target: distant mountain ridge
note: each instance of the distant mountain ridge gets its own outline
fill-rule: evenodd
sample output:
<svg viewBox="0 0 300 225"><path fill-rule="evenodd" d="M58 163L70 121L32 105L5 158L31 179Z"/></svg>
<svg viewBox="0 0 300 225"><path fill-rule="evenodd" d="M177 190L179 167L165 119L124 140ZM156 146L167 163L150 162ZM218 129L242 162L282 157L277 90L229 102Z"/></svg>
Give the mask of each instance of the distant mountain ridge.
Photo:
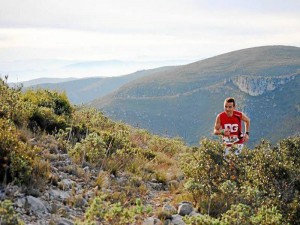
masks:
<svg viewBox="0 0 300 225"><path fill-rule="evenodd" d="M114 60L75 60L53 59L34 59L30 60L25 60L3 61L0 62L0 75L9 75L9 82L21 82L32 79L34 77L47 77L51 78L68 77L75 77L79 78L86 77L112 77L125 75L133 73L137 71L153 69L168 66L184 65L192 61L189 60L156 60L149 61L139 60L135 61L131 60L130 61Z"/></svg>
<svg viewBox="0 0 300 225"><path fill-rule="evenodd" d="M39 78L31 80L19 82L12 83L8 83L13 86L14 85L23 85L23 87L28 87L41 84L50 83L54 84L56 83L60 83L64 82L71 81L78 79L79 78L71 78L73 77L67 78L50 78L44 77L46 78Z"/></svg>
<svg viewBox="0 0 300 225"><path fill-rule="evenodd" d="M167 71L158 71L151 75L140 78L126 84L116 91L104 97L93 102L92 105L98 108L114 119L119 120L148 129L156 133L183 137L189 144L197 144L200 137L205 136L213 137L212 131L216 114L223 110L223 102L225 97L232 96L236 98L239 109L251 117L251 145L255 144L262 138L267 138L274 142L281 138L296 134L299 130L300 122L299 110L300 106L299 100L300 92L300 48L289 46L263 46L231 52L182 66L177 67Z"/></svg>
<svg viewBox="0 0 300 225"><path fill-rule="evenodd" d="M90 102L96 99L106 95L116 90L123 85L138 78L150 75L158 71L165 71L170 70L174 67L165 67L148 70L137 71L137 72L127 75L115 77L94 77L78 79L73 79L68 81L53 83L55 82L49 82L41 83L41 82L35 85L29 85L23 86L31 89L35 89L40 88L61 91L65 91L68 97L73 104L85 104ZM28 82L33 82L32 80Z"/></svg>
<svg viewBox="0 0 300 225"><path fill-rule="evenodd" d="M231 78L234 76L270 76L272 77L295 73L299 67L299 60L295 61L290 61L300 57L299 48L293 47L275 46L277 47L259 47L232 52L224 54L179 67L175 70L164 72L159 72L151 76L141 79L135 81L128 86L131 92L135 91L141 87L138 85L147 85L148 88L154 88L152 93L156 96L161 94L164 95L167 87L173 87L174 85L182 87L181 91L191 90L195 87L207 87L207 85L214 84L220 77L224 78ZM148 83L155 83L165 85L165 90L161 88L161 85L148 85ZM118 93L123 95L124 90ZM143 95L149 95L149 93L143 93ZM126 94L130 94L127 89ZM173 92L170 88L168 91ZM176 89L172 90L177 93ZM168 81L172 78L172 82Z"/></svg>

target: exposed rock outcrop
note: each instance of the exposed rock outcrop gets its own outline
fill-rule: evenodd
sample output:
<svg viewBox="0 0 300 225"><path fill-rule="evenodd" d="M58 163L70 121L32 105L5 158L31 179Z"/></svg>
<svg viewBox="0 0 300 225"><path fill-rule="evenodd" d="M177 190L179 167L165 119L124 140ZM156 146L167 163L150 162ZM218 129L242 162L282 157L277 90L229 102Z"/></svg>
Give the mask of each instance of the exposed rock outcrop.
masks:
<svg viewBox="0 0 300 225"><path fill-rule="evenodd" d="M272 77L258 76L254 77L254 76L253 76L242 75L234 77L229 80L235 85L242 91L252 96L258 96L263 94L269 91L273 91L274 90L280 86L285 84L289 82L294 79L296 75L292 75L282 76Z"/></svg>

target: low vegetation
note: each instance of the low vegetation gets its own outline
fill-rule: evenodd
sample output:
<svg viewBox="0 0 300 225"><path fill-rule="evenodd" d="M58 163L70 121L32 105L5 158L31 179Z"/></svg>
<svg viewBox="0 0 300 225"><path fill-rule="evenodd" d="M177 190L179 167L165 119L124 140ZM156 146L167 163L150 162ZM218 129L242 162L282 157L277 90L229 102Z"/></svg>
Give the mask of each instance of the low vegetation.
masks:
<svg viewBox="0 0 300 225"><path fill-rule="evenodd" d="M300 137L283 139L277 146L273 147L267 141L263 141L252 150L246 149L238 157L234 154L229 155L225 161L222 155L222 145L218 142L205 139L202 140L199 148L195 148L188 152L182 155L181 166L186 176L185 188L191 194L200 213L207 215L207 217L195 218L188 219L186 222L200 224L204 221L211 221L207 224L296 224L300 222L299 213L299 191L300 185L299 172L299 159Z"/></svg>
<svg viewBox="0 0 300 225"><path fill-rule="evenodd" d="M49 183L59 183L51 172L50 163L62 154L67 154L72 160L69 170L78 177L82 177L94 187L94 197L89 202L83 218L77 218L76 224L139 224L147 217L163 213L149 202L149 189L147 184L154 181L167 187L167 195L172 196L174 205L178 200L189 200L202 215L193 217L184 217L186 224L300 224L299 192L300 188L300 162L300 137L286 138L273 147L268 141L263 141L253 149L247 149L239 156L231 154L225 160L222 153L224 147L217 141L202 139L198 147L187 146L180 138L172 139L151 134L146 130L134 128L125 124L113 121L94 109L71 106L65 94L46 90L28 90L23 93L20 88L9 88L5 80L0 80L0 181L4 186L12 183L28 188L37 187L41 190ZM10 201L6 200L0 203L0 220L10 224L22 224ZM98 172L95 179L84 171L87 166ZM66 204L76 205L80 195L68 200ZM121 181L111 179L111 177L119 177ZM113 192L102 191L108 187ZM163 201L157 192L158 201ZM83 195L90 190L83 190Z"/></svg>

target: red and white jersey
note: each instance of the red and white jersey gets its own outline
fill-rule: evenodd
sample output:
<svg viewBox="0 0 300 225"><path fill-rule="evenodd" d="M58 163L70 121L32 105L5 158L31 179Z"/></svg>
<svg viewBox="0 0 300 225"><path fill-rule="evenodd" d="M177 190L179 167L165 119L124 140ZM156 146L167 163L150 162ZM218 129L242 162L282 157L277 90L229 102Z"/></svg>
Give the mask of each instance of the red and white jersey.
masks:
<svg viewBox="0 0 300 225"><path fill-rule="evenodd" d="M240 139L234 143L241 144L243 143L243 138L241 137L242 131L242 112L238 111L233 111L233 115L232 116L228 116L225 112L220 113L219 116L221 124L222 129L228 129L230 132L230 137L231 139L236 138Z"/></svg>

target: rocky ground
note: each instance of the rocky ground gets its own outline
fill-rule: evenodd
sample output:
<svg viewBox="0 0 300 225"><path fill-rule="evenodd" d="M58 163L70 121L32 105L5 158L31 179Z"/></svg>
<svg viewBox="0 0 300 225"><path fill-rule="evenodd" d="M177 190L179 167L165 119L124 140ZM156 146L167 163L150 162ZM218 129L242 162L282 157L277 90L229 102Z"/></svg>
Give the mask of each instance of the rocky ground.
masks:
<svg viewBox="0 0 300 225"><path fill-rule="evenodd" d="M18 214L19 218L23 220L26 224L35 224L42 225L46 224L67 225L74 224L76 220L83 218L86 209L87 209L89 200L93 199L99 192L99 187L94 185L98 176L100 171L87 165L83 166L82 170L84 174L78 174L69 156L61 152L46 156L51 159L51 172L52 176L47 184L41 184L39 188L28 188L20 187L16 185L8 184L3 187L0 192L0 196L1 200L10 199L13 203L15 210ZM179 203L174 206L171 204L173 197L169 190L170 185L178 185L178 181L172 181L164 184L160 183L155 180L151 180L144 183L147 189L143 198L147 200L146 204L150 204L154 211L161 207L169 216L162 222L155 216L147 218L144 222L145 225L162 224L185 224L181 218L185 215L197 215L194 210L191 203L185 202ZM118 174L118 176L111 175L105 176L102 182L102 186L101 191L106 193L123 192L122 188L129 178L123 174Z"/></svg>

